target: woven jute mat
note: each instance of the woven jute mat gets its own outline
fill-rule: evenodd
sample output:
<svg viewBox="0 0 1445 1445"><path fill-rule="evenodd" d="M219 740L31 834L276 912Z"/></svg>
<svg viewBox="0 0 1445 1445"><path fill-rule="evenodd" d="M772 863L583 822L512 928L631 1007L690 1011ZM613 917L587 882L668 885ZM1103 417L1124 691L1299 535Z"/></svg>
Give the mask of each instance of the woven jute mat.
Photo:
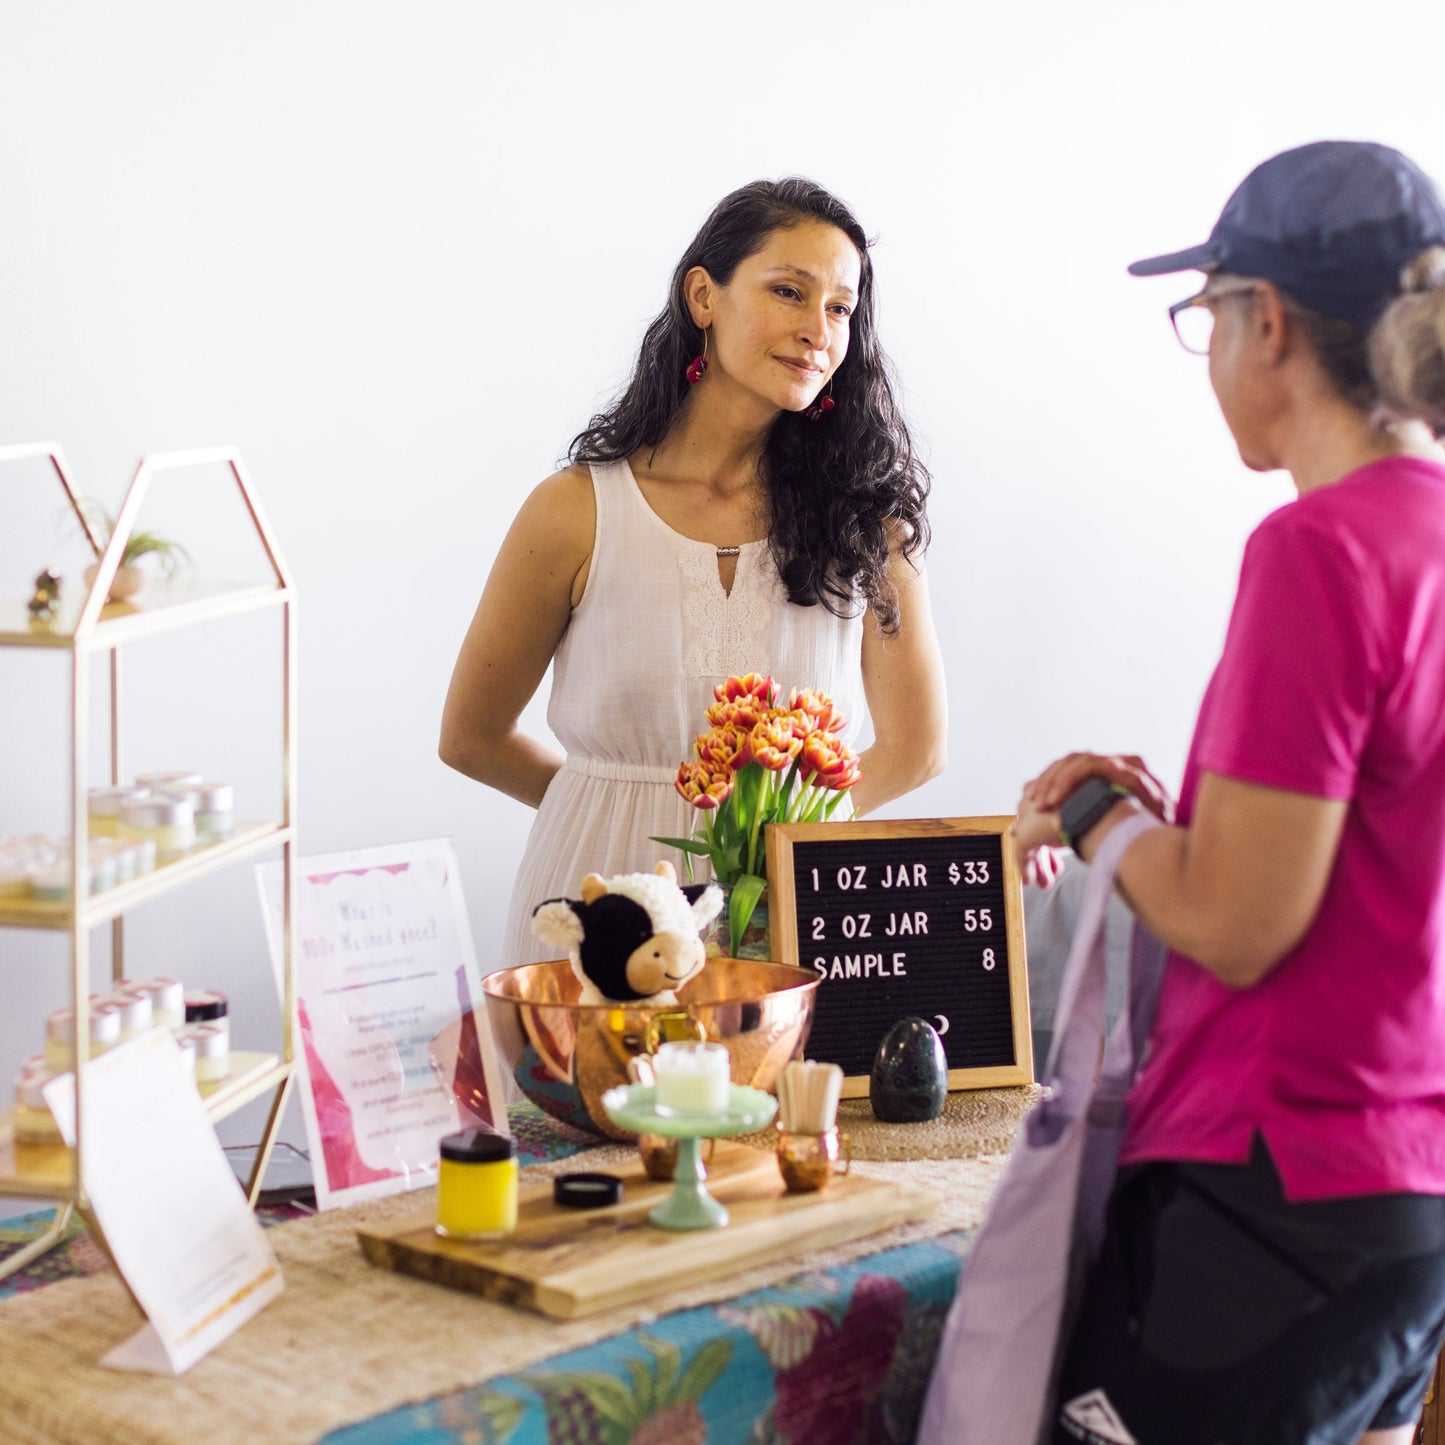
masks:
<svg viewBox="0 0 1445 1445"><path fill-rule="evenodd" d="M886 1123L875 1118L868 1098L841 1100L837 1112L838 1129L848 1136L852 1159L859 1161L967 1160L1007 1152L1020 1122L1046 1092L1037 1083L1022 1086L950 1092L939 1117L920 1123ZM747 1142L762 1148L772 1147L777 1137L772 1128L746 1137Z"/></svg>
<svg viewBox="0 0 1445 1445"><path fill-rule="evenodd" d="M863 1164L860 1172L937 1189L943 1202L928 1220L746 1271L582 1320L561 1322L371 1266L360 1256L356 1227L413 1216L435 1204L432 1191L420 1191L275 1227L267 1234L286 1277L284 1294L178 1380L108 1371L97 1364L101 1356L141 1326L141 1317L115 1274L59 1283L0 1304L0 1433L6 1445L90 1445L113 1441L136 1445L204 1439L211 1445L312 1441L330 1429L517 1370L665 1314L764 1287L803 1269L817 1269L955 1229L976 1227L1005 1160L998 1154L976 1159ZM526 1170L529 1181L567 1170L617 1168L635 1156L630 1148L617 1145Z"/></svg>
<svg viewBox="0 0 1445 1445"><path fill-rule="evenodd" d="M886 1123L876 1119L868 1099L841 1100L838 1110L838 1127L849 1135L853 1159L880 1161L970 1159L1007 1152L1020 1122L1045 1093L1037 1083L1024 1086L951 1092L946 1097L943 1112L935 1119L919 1123Z"/></svg>

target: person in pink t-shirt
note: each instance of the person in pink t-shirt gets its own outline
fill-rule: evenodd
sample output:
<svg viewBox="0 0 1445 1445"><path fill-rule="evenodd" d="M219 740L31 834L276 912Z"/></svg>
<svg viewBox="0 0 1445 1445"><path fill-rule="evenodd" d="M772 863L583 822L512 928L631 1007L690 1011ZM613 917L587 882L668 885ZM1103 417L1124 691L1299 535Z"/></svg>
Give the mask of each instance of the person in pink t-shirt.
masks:
<svg viewBox="0 0 1445 1445"><path fill-rule="evenodd" d="M1369 143L1319 142L1272 157L1240 184L1205 245L1131 266L1140 276L1202 269L1204 288L1169 310L1181 342L1208 357L1210 383L1247 467L1289 470L1299 497L1266 518L1248 541L1223 654L1200 709L1177 810L1140 759L1077 752L1055 762L1024 788L1016 830L1024 869L1065 840L1087 860L1114 826L1142 806L1172 825L1145 832L1125 852L1118 887L1137 916L1170 950L1146 1063L1133 1092L1107 1236L1063 1363L1057 1441L1407 1443L1445 1334L1445 451L1445 205L1431 179L1399 152Z"/></svg>

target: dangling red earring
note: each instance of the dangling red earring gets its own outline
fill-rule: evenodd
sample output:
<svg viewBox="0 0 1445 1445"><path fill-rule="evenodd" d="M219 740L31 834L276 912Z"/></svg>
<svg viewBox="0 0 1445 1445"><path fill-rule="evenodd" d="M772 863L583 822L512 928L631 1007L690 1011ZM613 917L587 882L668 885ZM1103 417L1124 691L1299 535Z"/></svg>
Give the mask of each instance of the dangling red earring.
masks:
<svg viewBox="0 0 1445 1445"><path fill-rule="evenodd" d="M819 421L829 412L834 409L836 403L831 395L833 382L830 376L827 390L806 413L807 419L813 422Z"/></svg>
<svg viewBox="0 0 1445 1445"><path fill-rule="evenodd" d="M707 353L707 330L703 329L703 352L696 357L686 369L686 376L689 383L695 385L699 382L708 368Z"/></svg>

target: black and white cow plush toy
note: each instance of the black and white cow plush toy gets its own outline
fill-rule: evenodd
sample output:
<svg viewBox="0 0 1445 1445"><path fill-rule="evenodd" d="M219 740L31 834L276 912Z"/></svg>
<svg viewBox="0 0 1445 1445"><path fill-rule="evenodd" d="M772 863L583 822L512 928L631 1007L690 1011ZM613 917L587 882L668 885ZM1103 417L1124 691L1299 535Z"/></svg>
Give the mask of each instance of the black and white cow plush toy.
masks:
<svg viewBox="0 0 1445 1445"><path fill-rule="evenodd" d="M676 1002L675 991L702 969L706 956L701 933L718 915L723 905L722 891L713 884L679 887L672 864L662 860L653 873L631 873L607 879L591 873L583 880L581 900L563 898L544 901L533 912L533 930L547 943L566 949L573 970L583 987L579 1003L638 1002L667 1006Z"/></svg>

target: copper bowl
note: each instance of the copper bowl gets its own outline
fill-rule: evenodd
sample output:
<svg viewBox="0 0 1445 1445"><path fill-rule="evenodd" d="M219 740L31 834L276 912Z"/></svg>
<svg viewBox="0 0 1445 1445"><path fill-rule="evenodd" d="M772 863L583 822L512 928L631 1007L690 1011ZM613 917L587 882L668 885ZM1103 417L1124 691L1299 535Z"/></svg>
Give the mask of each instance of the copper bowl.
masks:
<svg viewBox="0 0 1445 1445"><path fill-rule="evenodd" d="M819 977L811 971L777 963L717 957L678 992L678 1004L668 1006L629 1004L580 1005L580 985L566 959L523 965L491 973L481 980L488 1016L502 1063L524 1096L554 1118L597 1135L618 1139L634 1137L609 1121L600 1099L609 1088L629 1083L628 1061L669 1038L701 1038L722 1043L730 1050L732 1082L770 1092L785 1063L801 1055L810 1029Z"/></svg>

